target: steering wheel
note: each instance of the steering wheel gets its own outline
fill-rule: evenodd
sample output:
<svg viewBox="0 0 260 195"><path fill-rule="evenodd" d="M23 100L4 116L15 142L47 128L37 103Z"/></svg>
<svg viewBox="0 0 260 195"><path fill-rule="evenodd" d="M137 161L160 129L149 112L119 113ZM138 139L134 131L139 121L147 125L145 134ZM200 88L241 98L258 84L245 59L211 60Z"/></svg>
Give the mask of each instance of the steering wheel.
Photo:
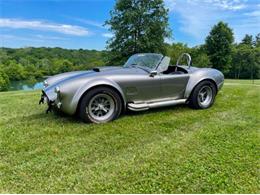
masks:
<svg viewBox="0 0 260 195"><path fill-rule="evenodd" d="M185 53L181 54L176 63L176 65L175 72L176 72L179 65L179 62L183 59L181 58L186 57L187 63L188 68L190 68L190 67L192 63L191 57L188 53Z"/></svg>

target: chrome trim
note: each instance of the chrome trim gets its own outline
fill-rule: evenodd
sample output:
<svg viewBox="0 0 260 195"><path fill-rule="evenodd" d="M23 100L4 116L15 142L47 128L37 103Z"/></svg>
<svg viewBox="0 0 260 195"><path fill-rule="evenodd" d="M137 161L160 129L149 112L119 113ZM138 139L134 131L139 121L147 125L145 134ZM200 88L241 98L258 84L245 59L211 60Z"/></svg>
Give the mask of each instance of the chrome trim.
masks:
<svg viewBox="0 0 260 195"><path fill-rule="evenodd" d="M159 107L170 106L181 104L185 104L187 100L188 99L178 99L176 100L171 100L161 101L153 102L137 103L129 103L127 106L129 110L136 111L142 111L147 110L151 108L155 108Z"/></svg>
<svg viewBox="0 0 260 195"><path fill-rule="evenodd" d="M45 88L48 87L48 83L45 79L43 82L43 85Z"/></svg>
<svg viewBox="0 0 260 195"><path fill-rule="evenodd" d="M62 105L61 101L60 103L59 101L56 105L58 109L60 109Z"/></svg>
<svg viewBox="0 0 260 195"><path fill-rule="evenodd" d="M56 94L60 93L60 89L59 86L56 86L54 91L56 92L54 93L58 93Z"/></svg>
<svg viewBox="0 0 260 195"><path fill-rule="evenodd" d="M146 103L142 104L129 103L127 106L128 109L134 111L144 111L149 109L148 105Z"/></svg>

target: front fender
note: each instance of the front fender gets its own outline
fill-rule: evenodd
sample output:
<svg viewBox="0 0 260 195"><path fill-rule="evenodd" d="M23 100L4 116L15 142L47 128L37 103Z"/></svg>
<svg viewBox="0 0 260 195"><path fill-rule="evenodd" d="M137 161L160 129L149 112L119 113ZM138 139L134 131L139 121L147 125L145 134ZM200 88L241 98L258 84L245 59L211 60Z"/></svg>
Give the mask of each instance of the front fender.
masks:
<svg viewBox="0 0 260 195"><path fill-rule="evenodd" d="M109 79L103 78L102 79L98 78L89 81L83 84L82 87L79 88L73 97L71 102L70 109L73 114L76 112L79 102L81 98L84 94L86 92L90 89L97 86L108 86L113 88L117 90L120 94L122 98L124 103L124 107L126 107L126 99L122 89L121 88L117 83Z"/></svg>

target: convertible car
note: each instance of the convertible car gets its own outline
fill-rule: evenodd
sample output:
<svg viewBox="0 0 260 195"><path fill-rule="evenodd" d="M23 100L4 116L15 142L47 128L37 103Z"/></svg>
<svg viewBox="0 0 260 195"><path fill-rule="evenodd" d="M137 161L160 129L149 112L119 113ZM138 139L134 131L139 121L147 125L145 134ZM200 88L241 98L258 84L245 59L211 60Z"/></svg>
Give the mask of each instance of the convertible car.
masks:
<svg viewBox="0 0 260 195"><path fill-rule="evenodd" d="M196 109L205 109L210 107L214 102L217 93L223 85L224 81L224 76L220 71L210 68L197 68L191 66L191 58L189 54L182 54L177 61L176 65L170 65L170 58L161 54L145 53L140 54L136 54L130 57L124 66L99 67L86 71L80 71L64 73L53 76L44 81L44 86L39 104L47 102L48 106L47 113L53 109L61 111L71 115L78 114L84 122L102 123L111 121L119 117L121 113L128 109L134 111L143 111L152 108L182 104L187 104ZM186 65L179 65L180 61L187 61Z"/></svg>

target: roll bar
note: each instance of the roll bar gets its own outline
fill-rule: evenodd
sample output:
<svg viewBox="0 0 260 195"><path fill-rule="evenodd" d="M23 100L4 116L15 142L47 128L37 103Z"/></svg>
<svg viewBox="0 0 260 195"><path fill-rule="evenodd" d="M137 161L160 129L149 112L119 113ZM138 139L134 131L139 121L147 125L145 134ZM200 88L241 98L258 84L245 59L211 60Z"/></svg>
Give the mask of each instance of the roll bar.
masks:
<svg viewBox="0 0 260 195"><path fill-rule="evenodd" d="M178 66L180 61L183 57L186 57L187 63L188 68L190 68L190 67L192 63L191 57L190 54L186 53L182 53L178 59L176 63L176 66Z"/></svg>

